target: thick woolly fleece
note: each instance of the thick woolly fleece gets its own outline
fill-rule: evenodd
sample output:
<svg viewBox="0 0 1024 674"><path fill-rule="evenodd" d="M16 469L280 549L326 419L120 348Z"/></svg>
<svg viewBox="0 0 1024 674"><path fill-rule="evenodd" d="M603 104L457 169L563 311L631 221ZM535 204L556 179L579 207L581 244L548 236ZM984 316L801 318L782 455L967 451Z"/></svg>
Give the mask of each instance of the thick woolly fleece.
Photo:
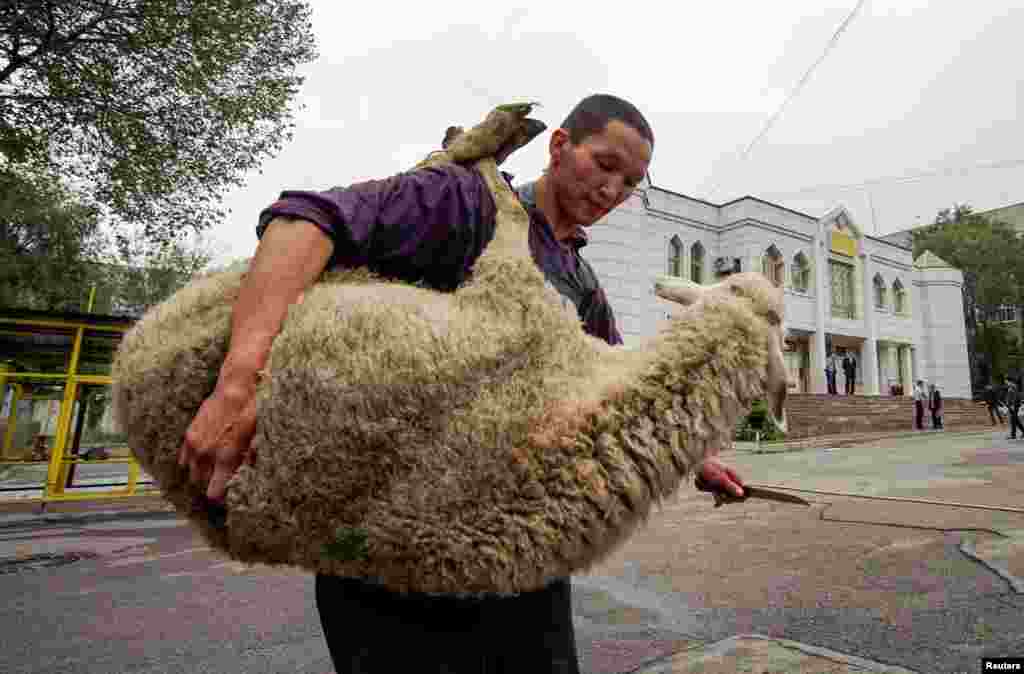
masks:
<svg viewBox="0 0 1024 674"><path fill-rule="evenodd" d="M260 389L254 450L229 484L224 521L211 518L204 487L191 486L175 458L186 429L213 388L228 345L231 309L245 272L225 272L196 281L150 312L125 336L115 366L116 411L141 464L156 479L167 499L194 522L211 545L244 562L296 565L316 572L363 578L395 590L465 595L515 593L538 588L553 578L587 569L624 542L657 502L673 493L709 447L728 444L740 417L765 390L769 355L782 314L781 294L759 274L740 274L707 289L658 336L638 349L612 348L584 333L531 260L526 242L528 221L501 206L515 201L490 159L489 181L500 207L495 239L477 262L471 281L449 295L374 278L364 270L326 274L291 311L274 345Z"/></svg>

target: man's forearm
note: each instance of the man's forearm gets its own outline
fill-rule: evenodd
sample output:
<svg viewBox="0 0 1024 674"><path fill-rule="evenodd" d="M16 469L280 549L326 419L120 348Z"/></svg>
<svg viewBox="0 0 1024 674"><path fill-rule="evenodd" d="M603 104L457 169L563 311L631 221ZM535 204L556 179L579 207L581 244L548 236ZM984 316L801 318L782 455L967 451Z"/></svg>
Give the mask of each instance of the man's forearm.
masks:
<svg viewBox="0 0 1024 674"><path fill-rule="evenodd" d="M305 220L276 218L267 226L233 308L231 340L229 352L221 371L220 384L226 386L251 384L266 363L273 340L281 329L289 308L323 271L333 251L333 243L317 226Z"/></svg>

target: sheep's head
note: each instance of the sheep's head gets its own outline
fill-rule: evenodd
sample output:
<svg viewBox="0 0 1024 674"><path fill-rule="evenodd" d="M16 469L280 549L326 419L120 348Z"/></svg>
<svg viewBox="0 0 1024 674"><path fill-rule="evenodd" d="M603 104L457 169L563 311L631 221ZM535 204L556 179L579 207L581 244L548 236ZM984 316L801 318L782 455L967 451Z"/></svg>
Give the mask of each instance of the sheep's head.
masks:
<svg viewBox="0 0 1024 674"><path fill-rule="evenodd" d="M687 306L702 302L713 301L731 296L738 296L750 300L754 313L763 320L768 333L768 357L764 389L773 423L782 431L786 431L785 401L787 393L787 374L782 349L784 341L783 313L783 295L781 290L773 285L764 275L756 273L741 273L728 276L718 283L706 286L672 276L659 276L655 283L655 291L658 296Z"/></svg>

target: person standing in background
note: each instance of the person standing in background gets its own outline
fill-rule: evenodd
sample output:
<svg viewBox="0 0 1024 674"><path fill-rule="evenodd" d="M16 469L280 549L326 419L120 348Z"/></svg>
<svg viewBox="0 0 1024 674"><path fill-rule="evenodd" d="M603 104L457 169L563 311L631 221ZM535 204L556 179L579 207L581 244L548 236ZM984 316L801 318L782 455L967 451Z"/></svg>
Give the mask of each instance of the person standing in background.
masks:
<svg viewBox="0 0 1024 674"><path fill-rule="evenodd" d="M827 385L827 392L832 395L837 395L837 386L836 382L837 372L837 366L838 358L834 351L827 355L825 370Z"/></svg>
<svg viewBox="0 0 1024 674"><path fill-rule="evenodd" d="M932 418L933 429L938 430L943 430L942 411L942 396L937 386L933 383L929 385L929 408L931 412Z"/></svg>
<svg viewBox="0 0 1024 674"><path fill-rule="evenodd" d="M1001 409L1002 402L999 390L991 383L984 388L984 400L987 406L990 417L993 425L1001 425L1003 421Z"/></svg>
<svg viewBox="0 0 1024 674"><path fill-rule="evenodd" d="M1024 438L1024 429L1018 416L1021 403L1020 392L1016 385L1007 377L1005 389L1005 400L1008 410L1010 429L1010 434L1007 439L1016 439L1017 428L1020 429Z"/></svg>
<svg viewBox="0 0 1024 674"><path fill-rule="evenodd" d="M915 426L916 430L923 430L924 404L926 393L923 380L918 380L915 385L913 393L913 397L915 410Z"/></svg>
<svg viewBox="0 0 1024 674"><path fill-rule="evenodd" d="M848 350L844 355L842 362L845 382L845 395L853 395L855 390L856 376L856 361L853 355Z"/></svg>

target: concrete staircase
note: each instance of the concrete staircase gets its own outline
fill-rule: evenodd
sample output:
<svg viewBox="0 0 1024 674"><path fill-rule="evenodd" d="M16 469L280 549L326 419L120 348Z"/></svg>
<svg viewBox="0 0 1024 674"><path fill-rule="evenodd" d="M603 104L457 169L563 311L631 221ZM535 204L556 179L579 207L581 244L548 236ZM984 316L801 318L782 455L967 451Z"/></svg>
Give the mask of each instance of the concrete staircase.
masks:
<svg viewBox="0 0 1024 674"><path fill-rule="evenodd" d="M787 440L809 437L895 431L912 431L914 427L914 403L911 397L807 394L790 394L787 398L786 408L789 430L786 436ZM944 399L944 428L953 431L992 427L985 404L965 399ZM925 428L931 428L930 412L925 409Z"/></svg>

